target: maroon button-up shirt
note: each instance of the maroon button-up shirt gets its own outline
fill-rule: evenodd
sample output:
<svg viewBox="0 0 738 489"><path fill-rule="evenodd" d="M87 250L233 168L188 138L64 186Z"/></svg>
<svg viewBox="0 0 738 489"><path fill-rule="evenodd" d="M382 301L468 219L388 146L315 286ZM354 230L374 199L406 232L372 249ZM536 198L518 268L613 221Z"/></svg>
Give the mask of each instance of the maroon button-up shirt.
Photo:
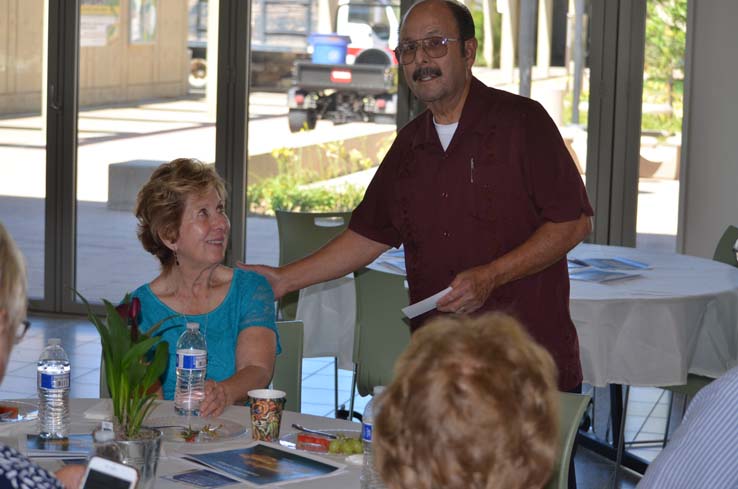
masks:
<svg viewBox="0 0 738 489"><path fill-rule="evenodd" d="M536 101L487 87L474 78L457 129L446 151L441 146L430 111L425 111L401 130L367 190L364 199L354 212L349 227L361 235L394 247L404 244L411 304L448 287L457 274L472 267L489 263L524 243L543 223L577 220L582 214L593 215L581 178L555 125L543 108ZM582 381L577 334L569 314L569 279L565 257L546 269L495 289L479 312L498 310L517 316L533 337L551 353L559 369L559 387L563 390L572 389ZM412 323L413 330L430 317L430 313Z"/></svg>

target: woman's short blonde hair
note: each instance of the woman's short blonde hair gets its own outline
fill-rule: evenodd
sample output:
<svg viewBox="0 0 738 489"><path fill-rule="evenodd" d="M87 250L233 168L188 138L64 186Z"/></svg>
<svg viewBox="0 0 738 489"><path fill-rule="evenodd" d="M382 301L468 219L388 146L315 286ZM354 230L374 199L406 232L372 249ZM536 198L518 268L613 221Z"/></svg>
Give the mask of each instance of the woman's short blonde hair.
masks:
<svg viewBox="0 0 738 489"><path fill-rule="evenodd" d="M397 361L395 381L379 397L379 410L374 426L376 464L383 479L390 489L530 489L542 487L550 478L557 453L558 427L557 373L552 357L527 334L516 320L506 315L496 313L476 318L440 318L423 327L413 335L410 345Z"/></svg>
<svg viewBox="0 0 738 489"><path fill-rule="evenodd" d="M15 326L23 319L27 306L27 298L26 293L27 283L25 263L23 257L14 241L1 222L0 225L0 311L6 311L8 323L8 344L12 344L15 332Z"/></svg>
<svg viewBox="0 0 738 489"><path fill-rule="evenodd" d="M195 159L180 158L164 164L156 169L149 180L138 193L135 214L138 220L138 237L145 249L159 259L164 270L171 268L175 261L174 253L162 242L162 237L172 241L176 241L187 199L190 195L201 195L214 188L223 201L228 197L224 182L211 165L207 165Z"/></svg>

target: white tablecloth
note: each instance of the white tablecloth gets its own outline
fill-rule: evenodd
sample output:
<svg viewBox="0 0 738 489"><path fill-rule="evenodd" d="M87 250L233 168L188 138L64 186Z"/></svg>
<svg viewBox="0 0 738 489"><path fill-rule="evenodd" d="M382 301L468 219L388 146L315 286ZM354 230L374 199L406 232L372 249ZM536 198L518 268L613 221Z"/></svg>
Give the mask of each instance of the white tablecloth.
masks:
<svg viewBox="0 0 738 489"><path fill-rule="evenodd" d="M184 443L169 443L165 442L162 447L161 459L158 466L155 487L159 489L192 488L192 486L160 478L162 476L182 472L199 466L177 459L176 452L193 451L193 445ZM304 489L359 489L360 466L346 464L346 468L330 476L318 479L290 483L284 487ZM291 425L297 423L316 429L335 429L360 430L360 424L331 418L307 415L287 411L283 415L281 430L282 435L295 432ZM71 399L71 410L72 432L83 433L96 427L98 421L86 418L84 412L99 403L100 399ZM15 423L0 423L0 436L5 440L23 437L28 433L38 432L36 421ZM241 447L251 442L250 430L246 433L230 441L219 443L211 443L200 445L210 451ZM250 427L249 408L232 406L225 411L221 417ZM158 407L150 414L150 418L166 417L174 415L172 401L162 401ZM47 462L41 464L52 471L61 466L58 462ZM229 488L244 487L255 487L246 483L226 486ZM344 462L335 457L334 461Z"/></svg>
<svg viewBox="0 0 738 489"><path fill-rule="evenodd" d="M571 281L570 309L579 337L581 359L585 382L598 386L614 383L645 386L684 384L688 372L716 377L738 363L738 269L711 260L672 253L654 252L640 249L581 244L568 255L576 258L625 257L648 263L653 269L641 271L642 276L627 280L602 283ZM352 278L347 277L328 283L309 287L301 291L297 316L305 322L305 356L339 356L341 368L350 368L355 312L355 296Z"/></svg>

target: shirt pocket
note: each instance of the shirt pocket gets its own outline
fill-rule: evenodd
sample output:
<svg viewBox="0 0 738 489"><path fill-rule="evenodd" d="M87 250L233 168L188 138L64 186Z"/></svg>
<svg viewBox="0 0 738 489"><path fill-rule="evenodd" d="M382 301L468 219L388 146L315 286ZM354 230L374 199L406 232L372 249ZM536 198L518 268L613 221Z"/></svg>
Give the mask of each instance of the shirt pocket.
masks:
<svg viewBox="0 0 738 489"><path fill-rule="evenodd" d="M499 220L500 216L498 202L498 196L500 189L495 177L496 173L495 164L483 163L474 160L474 164L470 171L471 197L471 214L474 220L484 223L493 223Z"/></svg>

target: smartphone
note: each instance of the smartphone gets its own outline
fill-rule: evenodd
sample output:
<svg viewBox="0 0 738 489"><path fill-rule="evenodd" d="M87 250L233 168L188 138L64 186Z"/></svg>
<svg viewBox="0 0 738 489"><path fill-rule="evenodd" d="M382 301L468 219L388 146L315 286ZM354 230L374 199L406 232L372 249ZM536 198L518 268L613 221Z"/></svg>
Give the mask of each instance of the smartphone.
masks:
<svg viewBox="0 0 738 489"><path fill-rule="evenodd" d="M137 470L132 467L100 457L93 456L88 463L82 486L83 489L135 489L139 476Z"/></svg>

